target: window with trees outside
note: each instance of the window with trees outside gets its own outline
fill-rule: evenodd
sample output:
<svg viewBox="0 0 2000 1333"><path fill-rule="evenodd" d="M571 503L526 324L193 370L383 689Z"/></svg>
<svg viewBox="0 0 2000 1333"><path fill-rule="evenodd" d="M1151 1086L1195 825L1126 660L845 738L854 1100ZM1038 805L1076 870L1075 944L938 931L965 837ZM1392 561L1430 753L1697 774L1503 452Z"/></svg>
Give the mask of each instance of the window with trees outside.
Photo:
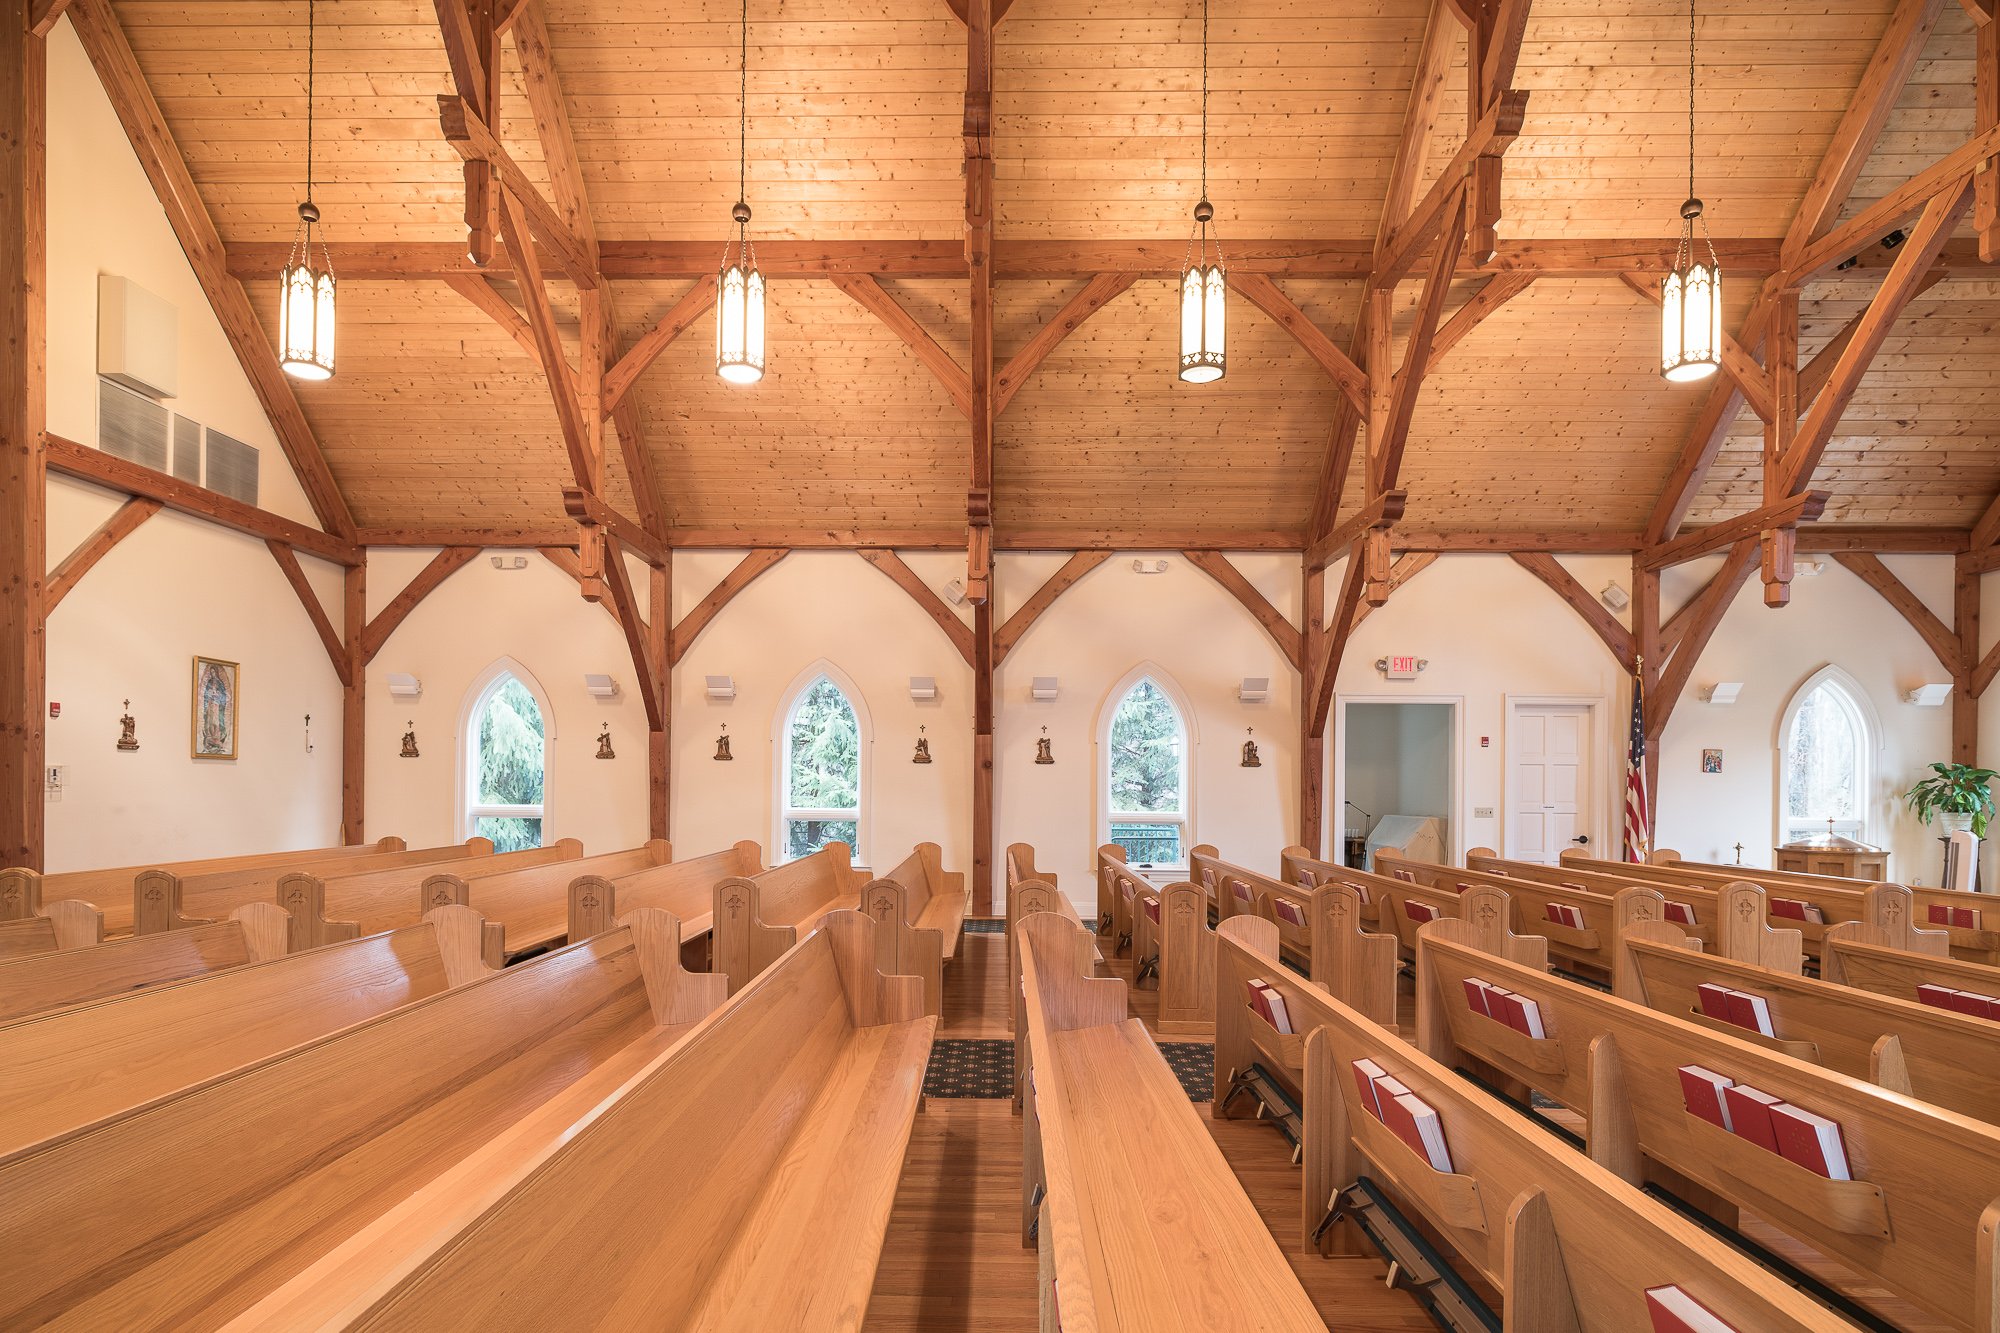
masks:
<svg viewBox="0 0 2000 1333"><path fill-rule="evenodd" d="M489 684L473 710L466 782L467 822L471 835L490 839L498 853L542 846L545 796L545 718L535 695L513 674L503 674Z"/></svg>
<svg viewBox="0 0 2000 1333"><path fill-rule="evenodd" d="M1870 748L1868 719L1853 694L1834 678L1816 677L1794 698L1781 739L1782 822L1780 832L1784 841L1825 834L1830 831L1846 837L1865 841Z"/></svg>
<svg viewBox="0 0 2000 1333"><path fill-rule="evenodd" d="M1110 841L1124 848L1131 864L1185 866L1188 788L1186 727L1171 698L1149 677L1136 683L1118 704L1111 724L1108 748L1108 810Z"/></svg>
<svg viewBox="0 0 2000 1333"><path fill-rule="evenodd" d="M801 693L788 715L783 730L781 838L784 860L806 857L834 841L846 844L859 861L862 771L861 729L853 705L831 679L822 675Z"/></svg>

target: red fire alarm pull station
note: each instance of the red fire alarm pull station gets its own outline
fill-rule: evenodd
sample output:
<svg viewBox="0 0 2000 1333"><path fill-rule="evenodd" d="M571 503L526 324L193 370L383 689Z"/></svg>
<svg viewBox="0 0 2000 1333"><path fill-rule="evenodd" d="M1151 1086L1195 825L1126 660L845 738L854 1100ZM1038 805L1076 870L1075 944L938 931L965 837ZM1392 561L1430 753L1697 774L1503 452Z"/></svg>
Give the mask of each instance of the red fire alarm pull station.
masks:
<svg viewBox="0 0 2000 1333"><path fill-rule="evenodd" d="M61 704L56 701L50 701L48 707L49 715L52 719L60 716L61 708Z"/></svg>
<svg viewBox="0 0 2000 1333"><path fill-rule="evenodd" d="M1481 736L1479 742L1481 748L1490 748L1490 736Z"/></svg>

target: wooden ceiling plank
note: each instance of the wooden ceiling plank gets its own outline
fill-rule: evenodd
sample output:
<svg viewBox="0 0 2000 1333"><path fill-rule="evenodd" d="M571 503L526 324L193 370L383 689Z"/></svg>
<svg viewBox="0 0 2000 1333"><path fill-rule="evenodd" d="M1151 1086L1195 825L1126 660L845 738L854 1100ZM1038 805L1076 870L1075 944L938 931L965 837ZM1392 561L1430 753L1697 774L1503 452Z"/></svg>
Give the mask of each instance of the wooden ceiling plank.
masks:
<svg viewBox="0 0 2000 1333"><path fill-rule="evenodd" d="M1784 281L1790 286L1802 286L1826 274L1865 247L1875 243L1910 216L1942 197L1950 197L1962 182L1977 172L2000 170L1990 162L2000 154L2000 124L1975 134L1973 139L1877 201L1855 217L1804 249L1798 261L1784 271ZM1899 263L1907 244L1896 251Z"/></svg>
<svg viewBox="0 0 2000 1333"><path fill-rule="evenodd" d="M1882 130L1901 95L1944 6L1945 0L1901 0L1889 21L1841 121L1796 212L1783 249L1784 267L1795 267L1809 245L1837 220L1865 163L1874 150Z"/></svg>
<svg viewBox="0 0 2000 1333"><path fill-rule="evenodd" d="M1076 550L1007 620L994 634L993 662L998 665L1038 619L1060 596L1113 554L1110 550Z"/></svg>
<svg viewBox="0 0 2000 1333"><path fill-rule="evenodd" d="M972 388L969 373L871 276L838 274L829 278L833 285L875 316L910 347L920 361L947 391L958 410L969 418L973 413Z"/></svg>
<svg viewBox="0 0 2000 1333"><path fill-rule="evenodd" d="M1672 541L1647 549L1639 554L1636 561L1643 569L1658 570L1682 563L1747 538L1754 538L1764 532L1818 520L1829 498L1824 491L1808 491L1698 530L1685 533Z"/></svg>
<svg viewBox="0 0 2000 1333"><path fill-rule="evenodd" d="M1471 298L1462 305L1438 330L1432 342L1429 361L1433 367L1455 346L1495 312L1534 283L1537 275L1530 273L1502 273L1494 276Z"/></svg>
<svg viewBox="0 0 2000 1333"><path fill-rule="evenodd" d="M477 547L447 547L438 553L380 613L367 623L361 634L359 659L362 666L372 662L395 631L422 602L454 573L480 555Z"/></svg>
<svg viewBox="0 0 2000 1333"><path fill-rule="evenodd" d="M1391 489L1377 495L1323 537L1315 539L1307 549L1305 558L1308 569L1322 569L1340 557L1344 551L1371 529L1392 527L1401 517L1407 504L1407 492Z"/></svg>
<svg viewBox="0 0 2000 1333"><path fill-rule="evenodd" d="M606 414L621 405L640 377L672 343L713 307L716 299L718 276L712 271L702 275L660 320L641 335L607 372L605 382Z"/></svg>
<svg viewBox="0 0 2000 1333"><path fill-rule="evenodd" d="M534 331L508 298L497 289L489 277L477 274L450 274L443 279L445 284L491 318L539 365L541 361L541 350Z"/></svg>
<svg viewBox="0 0 2000 1333"><path fill-rule="evenodd" d="M659 731L664 727L665 713L660 690L656 686L650 647L647 640L647 629L637 603L618 540L613 537L608 540L603 581L611 594L610 599L616 611L614 618L626 643L635 675L635 688L645 702L648 731Z"/></svg>
<svg viewBox="0 0 2000 1333"><path fill-rule="evenodd" d="M453 95L438 96L440 126L446 143L467 160L488 162L496 169L506 197L514 199L536 241L547 247L556 264L579 288L594 288L600 281L594 257L581 239L571 231L566 219L539 191L463 97Z"/></svg>
<svg viewBox="0 0 2000 1333"><path fill-rule="evenodd" d="M274 539L327 560L350 567L366 563L361 547L313 528L182 481L171 476L50 433L46 437L47 469L129 495L158 500L163 506L260 539Z"/></svg>
<svg viewBox="0 0 2000 1333"><path fill-rule="evenodd" d="M555 406L573 477L579 486L589 488L595 473L591 424L587 424L574 372L564 350L555 315L546 290L535 243L521 203L512 190L503 188L501 201L502 231L514 262L527 312L527 323L534 334L544 372Z"/></svg>
<svg viewBox="0 0 2000 1333"><path fill-rule="evenodd" d="M1393 285L1427 249L1457 211L1466 182L1475 163L1482 158L1500 156L1521 132L1528 98L1525 91L1507 89L1500 94L1403 224L1397 227L1377 257L1370 281L1376 285Z"/></svg>
<svg viewBox="0 0 2000 1333"><path fill-rule="evenodd" d="M1771 377L1762 364L1746 352L1725 329L1722 333L1721 369L1736 385L1744 400L1761 419L1767 422L1774 418L1776 407ZM1655 280L1643 274L1627 272L1619 275L1626 286L1656 311L1662 306L1663 296Z"/></svg>
<svg viewBox="0 0 2000 1333"><path fill-rule="evenodd" d="M1231 272L1227 274L1228 285L1285 330L1328 375L1345 398L1358 410L1366 405L1367 376L1266 274Z"/></svg>
<svg viewBox="0 0 2000 1333"><path fill-rule="evenodd" d="M1872 588L1906 620L1931 649L1946 672L1957 675L1966 668L1961 661L1961 647L1958 635L1927 607L1875 554L1855 553L1835 553L1834 559Z"/></svg>
<svg viewBox="0 0 2000 1333"><path fill-rule="evenodd" d="M1961 177L1956 187L1942 192L1931 200L1902 250L1897 262L1870 303L1857 330L1842 351L1817 399L1802 421L1783 467L1787 490L1797 492L1809 484L1833 432L1897 318L1915 296L1943 241L1949 236L1970 203L1970 181Z"/></svg>
<svg viewBox="0 0 2000 1333"><path fill-rule="evenodd" d="M945 634L968 666L974 662L975 647L972 627L958 617L944 600L905 562L892 550L881 548L864 548L857 551L860 556L904 591Z"/></svg>
<svg viewBox="0 0 2000 1333"><path fill-rule="evenodd" d="M1130 272L1098 273L1024 344L994 377L993 392L994 416L1001 414L1026 382L1060 343L1079 328L1088 318L1130 287L1140 275Z"/></svg>
<svg viewBox="0 0 2000 1333"><path fill-rule="evenodd" d="M267 539L266 544L278 566L297 596L327 651L336 676L344 687L352 684L352 658L343 643L340 633L332 623L291 548L282 542Z"/></svg>
<svg viewBox="0 0 2000 1333"><path fill-rule="evenodd" d="M1991 0L1976 0L1986 11L1978 17L1975 38L1975 132L1988 131L2000 126L2000 21L1994 17ZM1989 264L2000 263L2000 166L1989 164L1988 168L1975 174L1975 201L1974 222L1981 260Z"/></svg>
<svg viewBox="0 0 2000 1333"><path fill-rule="evenodd" d="M703 631L729 602L758 577L784 558L790 552L785 548L762 548L750 551L714 588L673 627L671 637L670 664L677 666Z"/></svg>
<svg viewBox="0 0 2000 1333"><path fill-rule="evenodd" d="M48 574L44 584L43 599L43 616L53 611L68 594L99 561L162 507L160 500L135 496L127 500Z"/></svg>
<svg viewBox="0 0 2000 1333"><path fill-rule="evenodd" d="M1630 672L1635 668L1635 647L1631 631L1624 625L1564 567L1549 554L1515 552L1512 559L1546 585L1574 611L1592 630L1625 671Z"/></svg>
<svg viewBox="0 0 2000 1333"><path fill-rule="evenodd" d="M1798 401L1802 407L1809 407L1825 384L1833 369L1863 323L1867 313L1865 308L1849 320L1798 372ZM1946 276L1943 270L1934 268L1922 276L1911 299L1922 295Z"/></svg>
<svg viewBox="0 0 2000 1333"><path fill-rule="evenodd" d="M1182 553L1192 565L1205 572L1241 604L1269 635L1295 670L1302 669L1302 643L1300 631L1219 551L1187 550Z"/></svg>
<svg viewBox="0 0 2000 1333"><path fill-rule="evenodd" d="M196 187L185 160L149 88L109 0L74 0L67 12L200 285L282 447L319 523L343 542L351 542L357 527L302 409L241 284L228 274L222 239ZM279 270L273 267L263 277L272 281Z"/></svg>

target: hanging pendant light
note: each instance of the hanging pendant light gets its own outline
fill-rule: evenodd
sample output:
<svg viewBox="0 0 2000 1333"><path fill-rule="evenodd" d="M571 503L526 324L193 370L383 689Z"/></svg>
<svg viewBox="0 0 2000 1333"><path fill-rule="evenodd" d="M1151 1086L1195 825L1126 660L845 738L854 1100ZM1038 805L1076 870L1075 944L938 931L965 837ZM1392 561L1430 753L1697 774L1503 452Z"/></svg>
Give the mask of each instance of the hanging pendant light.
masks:
<svg viewBox="0 0 2000 1333"><path fill-rule="evenodd" d="M755 254L746 231L752 216L747 200L747 0L743 0L741 26L739 153L739 198L731 212L737 235L725 244L717 291L717 370L722 379L733 384L751 384L763 378L765 363L764 279L756 267Z"/></svg>
<svg viewBox="0 0 2000 1333"><path fill-rule="evenodd" d="M1673 383L1692 382L1707 378L1718 370L1721 333L1721 288L1719 266L1703 212L1703 203L1694 193L1695 3L1689 0L1689 40L1688 197L1681 207L1682 230L1672 271L1661 281L1662 376ZM1698 245L1694 231L1698 220L1702 229Z"/></svg>
<svg viewBox="0 0 2000 1333"><path fill-rule="evenodd" d="M290 375L304 380L323 381L333 376L335 363L335 280L317 206L312 201L314 82L316 23L316 0L308 0L307 120L305 198L297 207L300 225L281 277L279 325L281 367ZM317 240L320 262L315 268L312 251Z"/></svg>
<svg viewBox="0 0 2000 1333"><path fill-rule="evenodd" d="M1193 213L1194 222L1180 283L1180 332L1179 379L1192 383L1206 383L1222 378L1226 372L1225 315L1225 275L1219 237L1215 241L1211 255L1209 226L1215 211L1207 195L1208 108L1208 0L1203 0L1201 138L1202 191Z"/></svg>

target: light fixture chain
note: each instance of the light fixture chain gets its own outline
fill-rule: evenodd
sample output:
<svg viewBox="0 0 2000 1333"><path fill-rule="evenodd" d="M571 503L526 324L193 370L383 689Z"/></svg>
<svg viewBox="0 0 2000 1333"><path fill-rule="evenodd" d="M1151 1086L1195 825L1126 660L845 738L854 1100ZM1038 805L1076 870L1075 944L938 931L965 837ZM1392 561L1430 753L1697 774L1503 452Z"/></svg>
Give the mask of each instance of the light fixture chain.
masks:
<svg viewBox="0 0 2000 1333"><path fill-rule="evenodd" d="M1201 109L1201 197L1206 200L1208 193L1207 157L1208 147L1209 71L1209 0L1203 0L1202 17L1202 86Z"/></svg>
<svg viewBox="0 0 2000 1333"><path fill-rule="evenodd" d="M313 167L316 43L316 0L308 0L308 58L307 81L306 171L305 190L307 201L311 201L313 180Z"/></svg>
<svg viewBox="0 0 2000 1333"><path fill-rule="evenodd" d="M747 195L747 18L748 0L742 0L740 22L739 87L739 203L746 201Z"/></svg>
<svg viewBox="0 0 2000 1333"><path fill-rule="evenodd" d="M1695 119L1696 47L1696 0L1689 0L1688 55L1688 198L1696 198L1695 183Z"/></svg>

